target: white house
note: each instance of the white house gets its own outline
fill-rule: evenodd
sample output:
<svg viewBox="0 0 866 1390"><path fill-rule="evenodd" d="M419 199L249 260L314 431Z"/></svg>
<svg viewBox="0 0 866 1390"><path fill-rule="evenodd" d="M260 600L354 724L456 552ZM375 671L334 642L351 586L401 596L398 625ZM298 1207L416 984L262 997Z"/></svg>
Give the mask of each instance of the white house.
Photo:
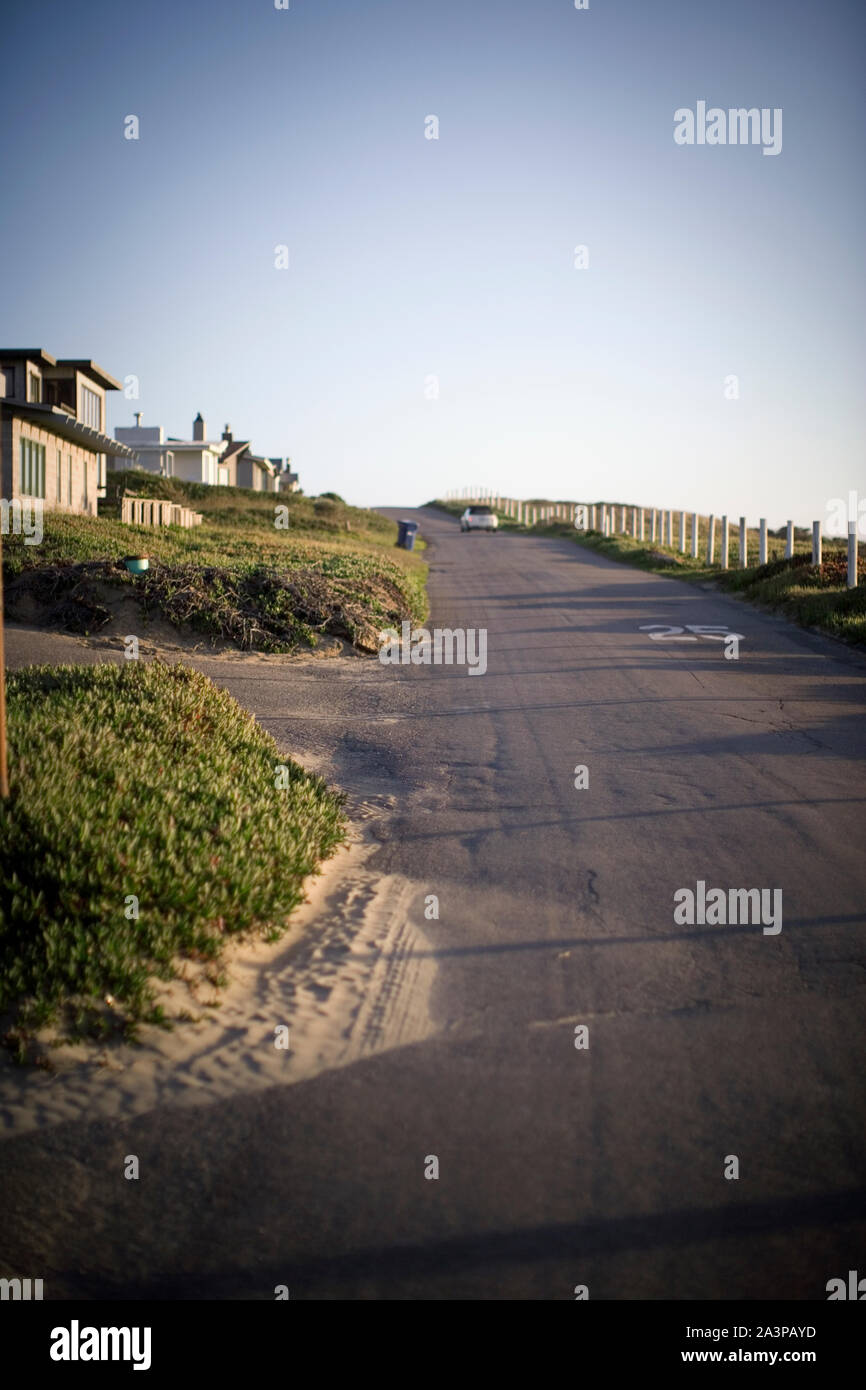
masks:
<svg viewBox="0 0 866 1390"><path fill-rule="evenodd" d="M208 440L205 422L200 412L193 423L193 436L191 441L165 437L162 426L144 427L138 412L135 427L115 428L116 441L135 451L135 462L118 465L138 467L156 475L215 485L237 486L265 492L294 491L298 486L298 475L288 469L288 458L284 469L282 459L253 455L248 441L236 440L227 424L221 438Z"/></svg>
<svg viewBox="0 0 866 1390"><path fill-rule="evenodd" d="M134 449L136 454L135 466L157 475L208 484L215 484L222 480L218 477L219 461L226 447L225 439L207 440L206 425L201 413L197 414L193 427L192 440L183 440L165 436L162 426L142 427L139 412L134 427L114 429L116 439Z"/></svg>

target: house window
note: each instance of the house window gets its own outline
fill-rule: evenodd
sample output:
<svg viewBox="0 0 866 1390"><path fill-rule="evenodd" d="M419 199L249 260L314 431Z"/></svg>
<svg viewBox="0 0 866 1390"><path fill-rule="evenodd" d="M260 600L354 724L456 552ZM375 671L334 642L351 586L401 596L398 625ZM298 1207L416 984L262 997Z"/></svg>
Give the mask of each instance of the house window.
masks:
<svg viewBox="0 0 866 1390"><path fill-rule="evenodd" d="M28 372L28 378L27 397L28 401L38 403L42 400L42 388L41 378L38 373L32 372Z"/></svg>
<svg viewBox="0 0 866 1390"><path fill-rule="evenodd" d="M23 496L45 498L45 469L46 447L28 439L20 439L20 491Z"/></svg>
<svg viewBox="0 0 866 1390"><path fill-rule="evenodd" d="M4 393L6 397L14 397L15 385L15 371L14 367L5 367L0 370L4 379L5 387Z"/></svg>
<svg viewBox="0 0 866 1390"><path fill-rule="evenodd" d="M102 430L102 402L100 396L95 392L82 385L81 389L82 419L83 423L98 431Z"/></svg>

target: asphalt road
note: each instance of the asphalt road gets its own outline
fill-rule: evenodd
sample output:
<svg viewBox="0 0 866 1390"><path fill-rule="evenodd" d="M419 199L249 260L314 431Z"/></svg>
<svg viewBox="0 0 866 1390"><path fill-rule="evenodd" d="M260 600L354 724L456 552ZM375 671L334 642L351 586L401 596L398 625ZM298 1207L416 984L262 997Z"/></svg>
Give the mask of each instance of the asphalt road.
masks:
<svg viewBox="0 0 866 1390"><path fill-rule="evenodd" d="M4 1234L4 1262L50 1275L64 1296L271 1298L280 1283L296 1298L571 1299L578 1284L594 1299L824 1299L827 1280L863 1267L866 1229L866 975L863 760L866 755L866 663L838 645L700 588L621 567L565 541L460 534L454 521L437 512L391 512L416 516L431 543L431 626L487 629L487 673L446 666L383 666L374 660L326 662L293 678L212 661L205 666L289 746L300 742L336 770L348 789L387 801L370 864L383 881L403 884L414 935L374 1001L387 1020L366 1053L308 1077L189 1108L164 1106L122 1121L80 1120L5 1139L0 1148L5 1203L14 1215ZM675 891L710 887L782 889L783 929L675 922ZM741 633L738 660L726 660L721 640L653 640L647 624ZM139 1154L146 1182L116 1181L124 1153ZM322 1006L332 1028L344 1028L338 995ZM439 920L424 918L428 895L439 897ZM589 787L575 788L576 766L587 767ZM13 631L10 660L26 659ZM46 659L31 639L29 659Z"/></svg>

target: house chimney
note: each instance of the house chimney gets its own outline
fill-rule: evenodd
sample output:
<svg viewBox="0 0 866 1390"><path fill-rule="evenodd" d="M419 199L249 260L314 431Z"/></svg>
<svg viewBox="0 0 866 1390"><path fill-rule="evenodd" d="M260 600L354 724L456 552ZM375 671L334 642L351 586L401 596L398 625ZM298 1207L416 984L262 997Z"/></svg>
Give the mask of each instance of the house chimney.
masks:
<svg viewBox="0 0 866 1390"><path fill-rule="evenodd" d="M225 423L224 430L222 436L223 440L225 440L229 443L232 443L233 437L229 423Z"/></svg>
<svg viewBox="0 0 866 1390"><path fill-rule="evenodd" d="M206 435L205 422L200 411L193 422L193 440L198 441L205 441Z"/></svg>
<svg viewBox="0 0 866 1390"><path fill-rule="evenodd" d="M135 419L135 428L141 428L142 412L136 412L134 417Z"/></svg>

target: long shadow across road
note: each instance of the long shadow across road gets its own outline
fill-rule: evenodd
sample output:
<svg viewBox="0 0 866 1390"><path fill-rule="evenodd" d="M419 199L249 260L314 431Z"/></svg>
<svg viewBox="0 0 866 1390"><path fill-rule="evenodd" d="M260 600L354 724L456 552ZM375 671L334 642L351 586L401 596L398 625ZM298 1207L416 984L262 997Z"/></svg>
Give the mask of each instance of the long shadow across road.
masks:
<svg viewBox="0 0 866 1390"><path fill-rule="evenodd" d="M188 1108L165 1105L126 1121L72 1121L6 1140L0 1151L12 1217L3 1258L53 1275L65 1296L269 1298L285 1282L294 1298L572 1298L579 1283L595 1298L824 1299L827 1281L862 1265L866 1219L866 963L862 762L866 752L866 684L861 657L719 595L619 566L565 541L461 535L453 519L426 508L413 514L431 545L431 626L486 628L488 669L482 677L454 667L324 663L305 678L303 701L285 680L216 661L205 666L289 746L303 732L324 756L339 746L341 775L395 799L369 867L387 883L401 884L416 934L406 955L429 962L423 1037L385 1022L370 1053L308 1078ZM765 936L760 924L676 923L674 893L702 881L709 887L783 890L783 930ZM663 643L640 629L650 624L722 626L742 634L738 661L725 660L723 642ZM401 1020L418 1007L419 976L403 974L373 1001L385 1019ZM117 1178L123 1154L138 1153L147 1181L128 1185ZM35 1236L37 1193L53 1200L50 1229ZM321 1008L343 1027L337 991Z"/></svg>

